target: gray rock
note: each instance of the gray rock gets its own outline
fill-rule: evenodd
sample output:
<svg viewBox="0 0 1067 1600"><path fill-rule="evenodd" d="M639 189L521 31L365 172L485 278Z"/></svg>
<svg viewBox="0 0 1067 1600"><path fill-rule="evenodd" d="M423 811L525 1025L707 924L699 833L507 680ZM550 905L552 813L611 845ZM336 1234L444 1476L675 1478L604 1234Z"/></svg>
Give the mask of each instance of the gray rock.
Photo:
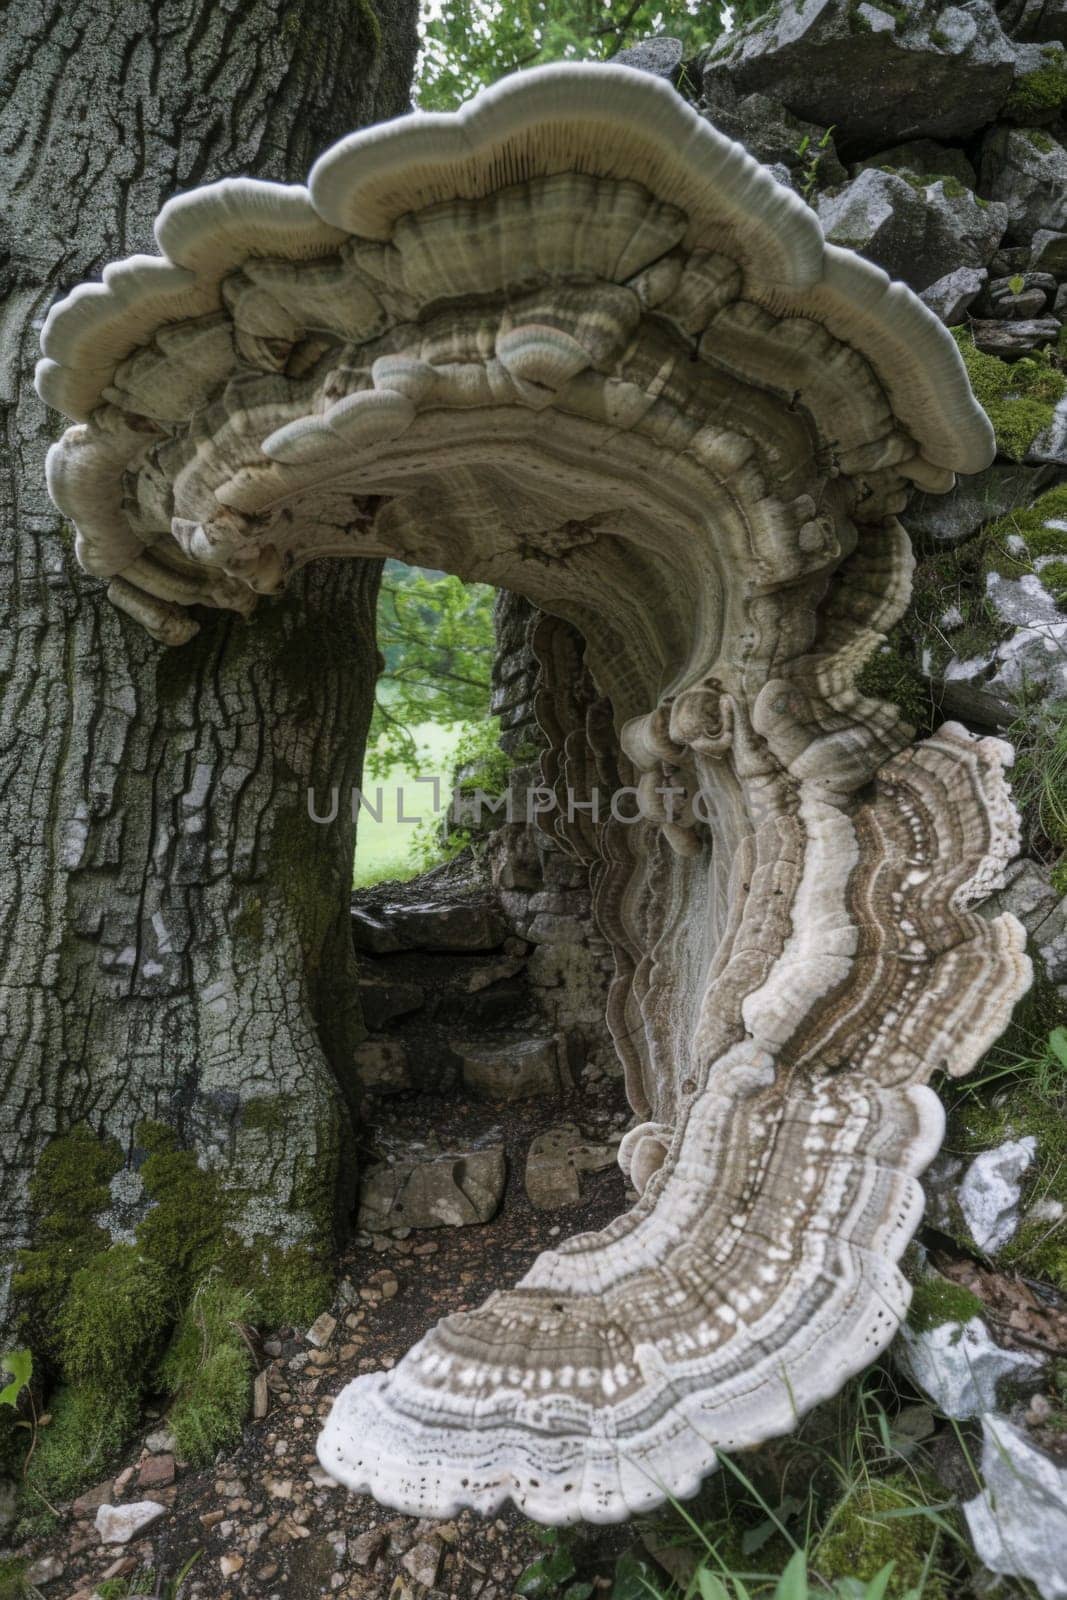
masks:
<svg viewBox="0 0 1067 1600"><path fill-rule="evenodd" d="M559 1042L555 1036L543 1038L525 1038L453 1043L453 1049L460 1059L463 1086L471 1093L486 1099L512 1101L560 1092Z"/></svg>
<svg viewBox="0 0 1067 1600"><path fill-rule="evenodd" d="M1010 361L1056 342L1060 328L1060 322L1052 316L1013 320L974 320L970 326L975 346L979 351Z"/></svg>
<svg viewBox="0 0 1067 1600"><path fill-rule="evenodd" d="M903 170L927 178L950 176L972 190L976 187L977 179L975 169L962 150L927 139L920 139L897 145L854 164L851 169L853 176L869 168Z"/></svg>
<svg viewBox="0 0 1067 1600"><path fill-rule="evenodd" d="M413 1086L406 1046L399 1040L367 1040L353 1051L353 1064L359 1083L363 1089L372 1093L400 1092Z"/></svg>
<svg viewBox="0 0 1067 1600"><path fill-rule="evenodd" d="M949 1321L918 1332L905 1323L901 1329L898 1350L902 1365L919 1388L930 1397L945 1416L959 1420L980 1415L996 1407L998 1385L1007 1378L1019 1379L1034 1375L1043 1363L1028 1354L1005 1350L995 1343L982 1319L976 1316L964 1323Z"/></svg>
<svg viewBox="0 0 1067 1600"><path fill-rule="evenodd" d="M1043 130L1000 127L992 128L983 141L980 169L983 192L1007 207L1009 232L1012 237L1027 241L1038 232L1067 232L1067 149Z"/></svg>
<svg viewBox="0 0 1067 1600"><path fill-rule="evenodd" d="M1039 622L1019 629L997 647L988 662L955 662L946 667L947 708L955 715L967 714L963 708L969 705L978 721L1006 727L1017 717L1019 697L1025 692L1058 700L1067 697L1067 618L1061 614L1057 622ZM966 684L973 691L969 696L960 693Z"/></svg>
<svg viewBox="0 0 1067 1600"><path fill-rule="evenodd" d="M739 94L727 79L715 83L713 90L702 102L700 108L721 132L743 144L748 151L765 165L785 167L789 173L814 166L813 178L820 187L844 182L848 174L839 159L832 139L824 125L796 117L777 100L763 93Z"/></svg>
<svg viewBox="0 0 1067 1600"><path fill-rule="evenodd" d="M1062 41L1067 35L1067 0L1001 0L997 7L1003 26L1014 39L1042 42Z"/></svg>
<svg viewBox="0 0 1067 1600"><path fill-rule="evenodd" d="M989 264L989 271L992 278L1003 277L1025 272L1030 264L1030 245L1002 245L995 253Z"/></svg>
<svg viewBox="0 0 1067 1600"><path fill-rule="evenodd" d="M524 1182L528 1197L536 1209L555 1210L577 1203L580 1198L579 1178L570 1154L582 1137L575 1124L564 1124L544 1131L531 1141L526 1160Z"/></svg>
<svg viewBox="0 0 1067 1600"><path fill-rule="evenodd" d="M1067 1600L1067 1567L1063 1558L1067 1547L1067 1467L1060 1467L1039 1451L1024 1433L1000 1416L982 1417L983 1439L982 1463L983 1491L962 1506L978 1558L992 1572L1030 1579L1044 1600Z"/></svg>
<svg viewBox="0 0 1067 1600"><path fill-rule="evenodd" d="M351 909L351 924L353 943L357 951L375 955L394 953L402 948L399 937L388 921L378 912L362 905L353 905Z"/></svg>
<svg viewBox="0 0 1067 1600"><path fill-rule="evenodd" d="M32 1562L26 1569L24 1576L25 1582L31 1586L46 1585L57 1580L64 1575L65 1569L64 1563L58 1555L45 1555Z"/></svg>
<svg viewBox="0 0 1067 1600"><path fill-rule="evenodd" d="M1029 1135L1021 1139L1011 1140L978 1155L968 1166L958 1187L957 1196L960 1210L974 1242L981 1251L993 1254L1009 1242L1019 1227L1020 1180L1033 1163L1037 1146L1036 1138Z"/></svg>
<svg viewBox="0 0 1067 1600"><path fill-rule="evenodd" d="M395 981L384 982L374 979L359 979L358 994L362 1014L367 1027L373 1030L381 1029L398 1017L419 1009L425 1002L425 991L419 984Z"/></svg>
<svg viewBox="0 0 1067 1600"><path fill-rule="evenodd" d="M1052 627L1066 621L1055 600L1044 587L1037 573L1025 573L1017 578L1010 578L996 572L989 572L986 583L987 597L998 617L1004 622L1018 629L1028 629Z"/></svg>
<svg viewBox="0 0 1067 1600"><path fill-rule="evenodd" d="M579 1173L599 1171L616 1164L618 1145L586 1141L578 1126L572 1123L563 1123L546 1130L531 1141L527 1156L524 1178L527 1195L536 1209L555 1210L577 1202L580 1198Z"/></svg>
<svg viewBox="0 0 1067 1600"><path fill-rule="evenodd" d="M1050 426L1034 440L1028 453L1030 459L1052 463L1067 468L1067 395L1057 403ZM1057 297L1057 307L1067 317L1067 295L1062 294L1067 285L1063 285ZM1061 308L1060 301L1062 295L1064 302Z"/></svg>
<svg viewBox="0 0 1067 1600"><path fill-rule="evenodd" d="M1052 273L1028 268L1022 272L999 276L991 275L983 302L983 308L988 304L994 316L1030 315L1016 310L1021 299L1029 294L1039 294L1043 297L1038 303L1041 309L1054 300L1057 287L1056 279Z"/></svg>
<svg viewBox="0 0 1067 1600"><path fill-rule="evenodd" d="M136 1537L166 1514L166 1506L151 1500L145 1500L118 1505L102 1504L97 1511L95 1521L96 1528L102 1542L124 1544Z"/></svg>
<svg viewBox="0 0 1067 1600"><path fill-rule="evenodd" d="M1048 301L1047 295L1039 289L1029 289L1017 293L1013 292L1001 297L997 303L993 315L1013 319L1025 319L1039 317L1046 308Z"/></svg>
<svg viewBox="0 0 1067 1600"><path fill-rule="evenodd" d="M910 533L947 545L954 545L971 536L986 524L1004 515L1016 507L1029 504L1037 491L1035 481L1041 469L1023 465L995 464L979 473L961 477L952 491L945 495L916 495L909 504L903 518Z"/></svg>
<svg viewBox="0 0 1067 1600"><path fill-rule="evenodd" d="M844 188L819 198L816 208L829 242L856 250L920 292L958 267L982 267L989 260L1002 236L1008 215L1002 205L980 206L972 193L939 180L920 188L917 181L871 168L866 170Z"/></svg>
<svg viewBox="0 0 1067 1600"><path fill-rule="evenodd" d="M954 327L963 323L968 309L980 294L987 280L987 273L983 268L959 267L933 282L922 291L920 298L940 319L947 327Z"/></svg>
<svg viewBox="0 0 1067 1600"><path fill-rule="evenodd" d="M1004 887L988 898L978 910L983 917L992 918L1009 911L1020 920L1031 939L1059 908L1059 899L1049 880L1048 871L1033 860L1025 859L1015 863L1007 869Z"/></svg>
<svg viewBox="0 0 1067 1600"><path fill-rule="evenodd" d="M497 949L508 933L507 924L496 906L487 901L419 902L373 897L363 890L351 909L353 939L357 950L372 954L387 954L401 949L410 950L469 952Z"/></svg>
<svg viewBox="0 0 1067 1600"><path fill-rule="evenodd" d="M357 1226L375 1234L397 1227L426 1228L469 1225L488 1221L495 1213L502 1197L506 1175L505 1154L502 1144L467 1151L417 1156L371 1167L364 1172L360 1187Z"/></svg>
<svg viewBox="0 0 1067 1600"><path fill-rule="evenodd" d="M1034 573L1012 580L991 572L987 580L987 594L999 617L1012 626L1013 632L984 656L950 660L941 673L940 682L945 711L950 715L968 718L987 726L1006 727L1017 717L1019 698L1024 692L1054 700L1067 698L1067 619Z"/></svg>
<svg viewBox="0 0 1067 1600"><path fill-rule="evenodd" d="M1040 229L1032 236L1030 264L1033 269L1052 274L1057 277L1067 277L1067 232L1059 232L1046 229Z"/></svg>
<svg viewBox="0 0 1067 1600"><path fill-rule="evenodd" d="M611 58L613 63L626 65L662 78L673 83L677 77L683 54L682 41L674 37L664 36L642 41L633 46L618 52Z"/></svg>
<svg viewBox="0 0 1067 1600"><path fill-rule="evenodd" d="M1062 985L1067 983L1067 896L1064 896L1035 930L1034 940L1045 967L1046 973L1051 982Z"/></svg>
<svg viewBox="0 0 1067 1600"><path fill-rule="evenodd" d="M742 93L757 91L773 95L797 116L837 128L839 145L878 147L890 130L898 142L924 137L948 138L970 134L990 121L1011 88L1016 49L1004 34L990 0L974 0L966 7L894 7L891 13L872 3L851 4L846 0L785 0L772 15L721 36L704 59L704 88L710 99L725 77Z"/></svg>
<svg viewBox="0 0 1067 1600"><path fill-rule="evenodd" d="M445 1549L439 1539L431 1535L420 1540L407 1552L401 1558L401 1565L415 1581L426 1589L432 1590L436 1582Z"/></svg>

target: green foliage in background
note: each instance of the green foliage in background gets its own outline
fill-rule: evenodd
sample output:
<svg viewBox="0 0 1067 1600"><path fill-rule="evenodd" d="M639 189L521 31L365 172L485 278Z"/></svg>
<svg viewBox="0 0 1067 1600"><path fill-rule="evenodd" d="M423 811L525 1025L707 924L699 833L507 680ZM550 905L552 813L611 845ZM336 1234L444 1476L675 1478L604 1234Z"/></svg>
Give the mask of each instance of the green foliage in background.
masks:
<svg viewBox="0 0 1067 1600"><path fill-rule="evenodd" d="M366 777L380 779L397 766L412 774L431 770L429 753L420 746L414 730L426 722L445 728L489 717L490 679L494 650L493 614L494 590L485 584L464 584L459 578L389 563L384 577L377 613L377 643L386 664L379 680L366 760Z"/></svg>
<svg viewBox="0 0 1067 1600"><path fill-rule="evenodd" d="M682 39L689 53L722 31L722 9L682 0L576 0L561 4L543 0L458 0L445 6L423 5L423 45L416 94L420 108L435 110L452 110L482 87L522 68L558 60L602 60L647 37L665 33Z"/></svg>

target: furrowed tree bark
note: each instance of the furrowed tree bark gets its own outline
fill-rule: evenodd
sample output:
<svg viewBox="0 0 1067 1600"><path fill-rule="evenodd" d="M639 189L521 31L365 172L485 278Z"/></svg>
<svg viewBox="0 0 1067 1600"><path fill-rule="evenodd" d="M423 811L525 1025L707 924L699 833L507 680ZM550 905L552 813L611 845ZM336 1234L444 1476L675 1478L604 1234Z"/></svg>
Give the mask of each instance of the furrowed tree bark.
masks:
<svg viewBox="0 0 1067 1600"><path fill-rule="evenodd" d="M64 424L38 401L31 382L41 323L52 301L114 258L153 247L151 221L169 195L233 172L301 181L319 150L349 129L405 110L416 46L416 0L176 0L154 5L108 0L103 4L30 3L8 16L0 65L1 214L9 231L0 256L0 402L4 409L0 482L0 1002L0 1326L13 1253L28 1239L27 1181L47 1140L80 1121L118 1138L135 1168L139 1121L163 1121L225 1177L245 1238L321 1243L342 1216L351 1176L352 1132L345 1085L352 1043L362 1035L352 976L347 907L354 831L346 803L330 827L309 822L304 800L357 782L375 677L373 630L379 564L355 561L305 569L284 599L263 601L253 623L204 611L200 636L176 651L157 645L105 601L105 586L77 571L69 535L45 494L43 455Z"/></svg>

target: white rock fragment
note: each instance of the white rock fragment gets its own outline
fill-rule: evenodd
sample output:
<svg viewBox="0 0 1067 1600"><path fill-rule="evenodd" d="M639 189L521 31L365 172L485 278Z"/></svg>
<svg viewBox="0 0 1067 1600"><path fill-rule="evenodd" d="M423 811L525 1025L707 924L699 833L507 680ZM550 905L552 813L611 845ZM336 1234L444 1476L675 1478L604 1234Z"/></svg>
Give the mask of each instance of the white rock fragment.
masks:
<svg viewBox="0 0 1067 1600"><path fill-rule="evenodd" d="M165 1515L166 1507L156 1501L145 1500L116 1506L105 1504L98 1508L95 1521L96 1528L103 1543L126 1544Z"/></svg>
<svg viewBox="0 0 1067 1600"><path fill-rule="evenodd" d="M313 1323L307 1332L306 1337L307 1342L316 1348L321 1349L328 1345L337 1327L337 1320L329 1312L323 1312Z"/></svg>
<svg viewBox="0 0 1067 1600"><path fill-rule="evenodd" d="M1021 1376L1042 1366L1040 1360L1023 1353L1005 1350L995 1343L981 1318L973 1317L965 1323L947 1322L919 1331L905 1324L901 1331L907 1369L915 1382L947 1417L963 1420L997 1408L997 1383L1010 1376Z"/></svg>
<svg viewBox="0 0 1067 1600"><path fill-rule="evenodd" d="M1030 1134L981 1153L968 1167L959 1185L958 1200L965 1222L976 1245L985 1252L994 1253L1010 1241L1019 1226L1020 1179L1032 1163L1036 1153L1036 1139Z"/></svg>
<svg viewBox="0 0 1067 1600"><path fill-rule="evenodd" d="M1033 1582L1043 1600L1067 1600L1067 1468L1059 1467L1032 1444L1025 1434L1000 1416L986 1415L982 1417L983 1437L982 1472L985 1488L963 1507L978 1558L993 1572L1025 1578Z"/></svg>

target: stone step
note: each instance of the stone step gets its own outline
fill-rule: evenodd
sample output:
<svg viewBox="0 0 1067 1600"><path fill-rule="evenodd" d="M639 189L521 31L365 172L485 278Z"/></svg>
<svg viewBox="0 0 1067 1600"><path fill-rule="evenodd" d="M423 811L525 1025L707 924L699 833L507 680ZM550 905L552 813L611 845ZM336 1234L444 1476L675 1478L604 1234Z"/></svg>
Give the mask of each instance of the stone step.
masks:
<svg viewBox="0 0 1067 1600"><path fill-rule="evenodd" d="M506 1179L506 1163L503 1143L459 1151L431 1151L367 1168L360 1183L357 1225L371 1234L398 1228L428 1228L461 1226L487 1222L495 1214L503 1195Z"/></svg>
<svg viewBox="0 0 1067 1600"><path fill-rule="evenodd" d="M508 926L496 905L487 900L462 902L392 901L366 898L367 890L353 898L351 909L352 938L357 952L380 955L409 950L440 952L486 952L498 950L508 936Z"/></svg>
<svg viewBox="0 0 1067 1600"><path fill-rule="evenodd" d="M559 1034L535 1038L507 1036L477 1040L451 1040L451 1049L459 1058L462 1083L469 1093L483 1099L513 1101L558 1093L569 1078L565 1055L565 1044Z"/></svg>

